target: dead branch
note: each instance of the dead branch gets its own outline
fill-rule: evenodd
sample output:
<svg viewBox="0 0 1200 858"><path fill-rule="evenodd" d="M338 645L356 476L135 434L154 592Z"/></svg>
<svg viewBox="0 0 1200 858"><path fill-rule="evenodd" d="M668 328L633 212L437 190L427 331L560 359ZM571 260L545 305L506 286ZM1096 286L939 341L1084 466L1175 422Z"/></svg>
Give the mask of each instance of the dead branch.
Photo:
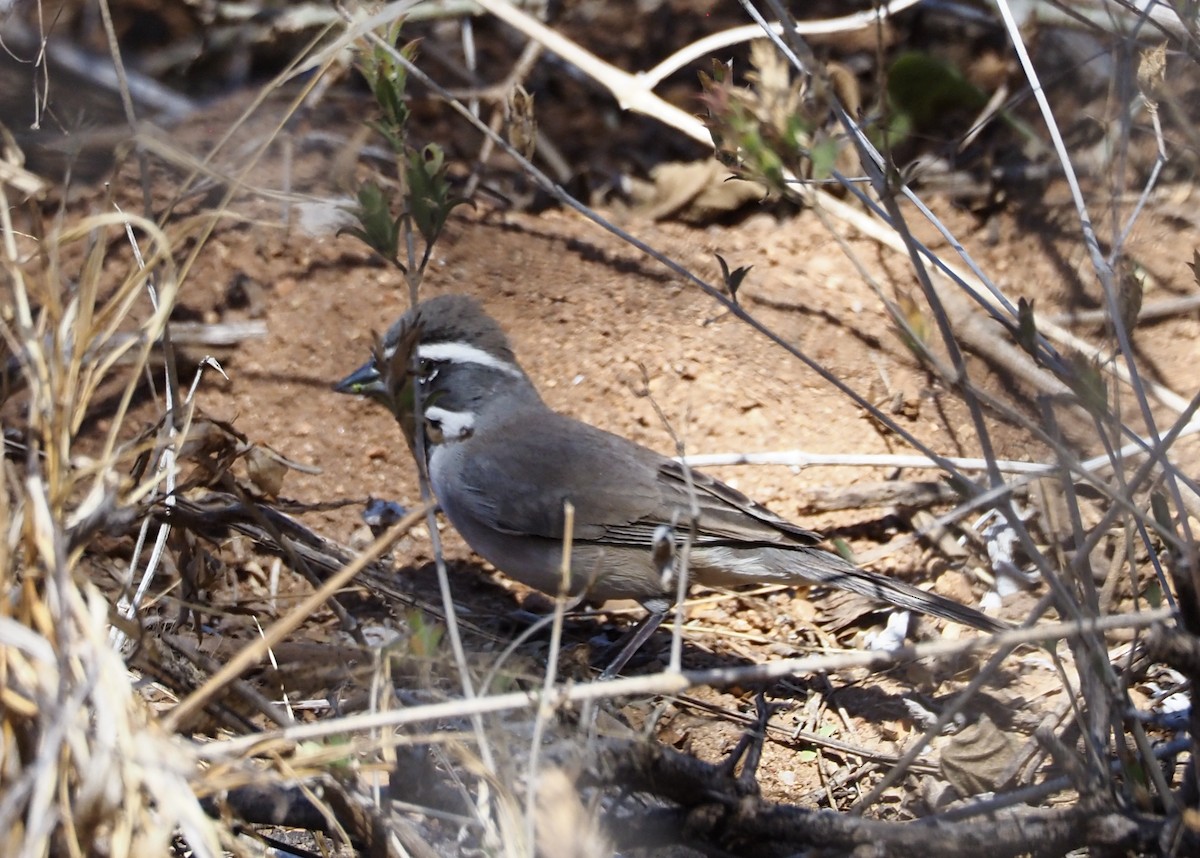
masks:
<svg viewBox="0 0 1200 858"><path fill-rule="evenodd" d="M251 784L228 790L217 797L205 799L203 803L207 812L215 816L227 811L247 824L275 826L335 834L334 818L362 854L384 858L406 855L416 858L436 858L437 853L425 840L411 823L395 814L388 815L352 788L332 777L325 777L309 784L307 789L266 784ZM323 807L311 798L318 793L327 805Z"/></svg>
<svg viewBox="0 0 1200 858"><path fill-rule="evenodd" d="M637 740L598 740L582 753L580 786L623 789L675 803L677 809L644 814L632 820L623 815L609 830L619 849L652 842L688 842L714 844L740 855L777 855L814 846L849 851L856 855L919 856L923 858L959 858L963 856L1003 856L1027 854L1034 845L1038 854L1059 854L1082 847L1130 850L1155 849L1170 824L1162 818L1121 811L1118 807L1079 806L1058 809L1020 808L965 822L946 822L934 817L902 823L863 818L827 810L813 810L763 800L725 765L704 762L665 746Z"/></svg>
<svg viewBox="0 0 1200 858"><path fill-rule="evenodd" d="M935 481L885 481L855 485L847 488L817 487L807 490L803 505L804 511L828 511L892 506L911 509L956 502L960 497L949 484Z"/></svg>

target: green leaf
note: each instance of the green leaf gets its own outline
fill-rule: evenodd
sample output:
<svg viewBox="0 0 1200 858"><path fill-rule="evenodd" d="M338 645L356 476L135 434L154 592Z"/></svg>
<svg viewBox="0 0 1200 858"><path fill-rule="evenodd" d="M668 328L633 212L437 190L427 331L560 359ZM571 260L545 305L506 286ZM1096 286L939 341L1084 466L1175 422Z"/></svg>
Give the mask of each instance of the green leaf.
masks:
<svg viewBox="0 0 1200 858"><path fill-rule="evenodd" d="M908 52L899 56L889 69L887 87L888 98L894 110L907 118L907 125L923 132L942 127L948 114L964 111L973 115L984 108L988 100L986 94L965 79L958 70L945 62L930 55L918 52Z"/></svg>
<svg viewBox="0 0 1200 858"><path fill-rule="evenodd" d="M1025 351L1036 359L1038 354L1037 347L1037 336L1036 321L1034 313L1034 300L1021 297L1018 303L1018 323L1015 334L1018 345Z"/></svg>
<svg viewBox="0 0 1200 858"><path fill-rule="evenodd" d="M394 261L398 259L400 227L400 218L393 216L390 210L388 198L382 189L374 183L366 183L357 191L358 206L353 213L361 226L350 228L346 231L357 237L387 260Z"/></svg>
<svg viewBox="0 0 1200 858"><path fill-rule="evenodd" d="M1157 609L1163 606L1165 602L1163 589L1157 579L1151 579L1142 592L1142 596L1151 608Z"/></svg>
<svg viewBox="0 0 1200 858"><path fill-rule="evenodd" d="M840 148L839 141L834 137L827 135L819 134L809 150L809 157L811 161L811 174L813 178L820 179L828 178L833 174Z"/></svg>
<svg viewBox="0 0 1200 858"><path fill-rule="evenodd" d="M1067 371L1065 381L1079 399L1081 405L1093 415L1104 416L1109 414L1108 394L1104 379L1098 362L1074 351L1067 357Z"/></svg>
<svg viewBox="0 0 1200 858"><path fill-rule="evenodd" d="M451 186L446 174L447 167L443 150L437 144L429 144L420 150L413 150L408 153L405 174L408 191L408 213L417 229L429 246L437 240L452 210L459 205L469 202L465 197L451 196Z"/></svg>
<svg viewBox="0 0 1200 858"><path fill-rule="evenodd" d="M731 270L723 257L716 253L716 258L721 269L723 281L734 303L738 303L738 289L753 266L744 266Z"/></svg>
<svg viewBox="0 0 1200 858"><path fill-rule="evenodd" d="M359 67L380 109L380 119L368 123L386 139L394 152L400 153L405 149L406 130L410 112L407 102L408 71L403 63L393 55L393 49L405 60L412 62L417 54L418 40L413 40L397 50L372 43L371 48L360 56ZM399 19L389 30L384 38L391 45L395 45L398 40L403 19Z"/></svg>
<svg viewBox="0 0 1200 858"><path fill-rule="evenodd" d="M1174 522L1170 505L1165 495L1159 491L1155 491L1150 494L1151 511L1154 520L1163 531L1174 532Z"/></svg>
<svg viewBox="0 0 1200 858"><path fill-rule="evenodd" d="M415 656L425 658L436 654L446 629L441 624L428 622L423 612L413 609L407 612L406 617L410 632L409 643L410 652Z"/></svg>

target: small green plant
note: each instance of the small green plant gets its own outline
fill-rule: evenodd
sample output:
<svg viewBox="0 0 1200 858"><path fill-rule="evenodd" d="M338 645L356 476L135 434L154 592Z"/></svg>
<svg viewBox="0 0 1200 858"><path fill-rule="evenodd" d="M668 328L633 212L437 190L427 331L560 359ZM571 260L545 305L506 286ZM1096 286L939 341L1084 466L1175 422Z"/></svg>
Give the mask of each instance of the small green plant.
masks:
<svg viewBox="0 0 1200 858"><path fill-rule="evenodd" d="M826 87L824 82L792 77L788 65L768 41L759 41L751 45L751 65L755 68L746 74L749 88L734 84L731 64L714 62L711 75L700 74L707 123L719 160L744 178L761 181L782 195L793 196L788 183L795 178L823 179L831 175L843 146L843 138L836 134L836 123L831 123L831 102L822 95Z"/></svg>
<svg viewBox="0 0 1200 858"><path fill-rule="evenodd" d="M398 43L403 19L399 19L388 31L385 38L387 47L373 42L369 51L364 54L359 64L359 69L370 89L381 112L380 118L367 123L383 136L393 151L399 155L407 150L407 126L410 115L407 99L408 71L407 63L414 61L418 52L418 42L414 40L399 48L392 47Z"/></svg>
<svg viewBox="0 0 1200 858"><path fill-rule="evenodd" d="M429 621L421 611L413 609L407 612L406 619L410 632L408 643L408 649L411 654L419 658L427 659L433 657L439 651L445 631L444 626L439 623Z"/></svg>
<svg viewBox="0 0 1200 858"><path fill-rule="evenodd" d="M434 667L443 650L442 645L446 630L445 626L439 622L430 620L420 609L414 608L406 612L403 619L409 633L385 649L392 670L415 672L419 685L426 688L434 686Z"/></svg>
<svg viewBox="0 0 1200 858"><path fill-rule="evenodd" d="M452 193L444 152L435 142L419 147L411 142L408 125L411 115L408 103L409 67L419 53L416 39L397 48L402 20L388 29L384 43L372 42L359 63L359 69L372 92L380 111L379 116L367 123L382 136L396 157L396 176L390 184L368 181L359 188L354 213L359 225L347 230L404 273L414 300L433 248L454 208L469 201ZM421 239L423 246L418 253L416 237Z"/></svg>
<svg viewBox="0 0 1200 858"><path fill-rule="evenodd" d="M740 266L731 270L726 260L717 253L716 258L721 270L722 280L732 300L737 304L738 298L738 291L753 266Z"/></svg>

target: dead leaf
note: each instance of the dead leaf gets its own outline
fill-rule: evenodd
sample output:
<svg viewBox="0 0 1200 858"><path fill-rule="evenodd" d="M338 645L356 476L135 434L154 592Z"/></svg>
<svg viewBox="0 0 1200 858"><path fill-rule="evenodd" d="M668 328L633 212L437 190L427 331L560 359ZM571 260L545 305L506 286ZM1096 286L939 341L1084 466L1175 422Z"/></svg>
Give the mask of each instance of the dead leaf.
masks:
<svg viewBox="0 0 1200 858"><path fill-rule="evenodd" d="M749 203L763 201L769 194L767 187L763 184L738 178L729 169L714 158L690 163L677 162L661 164L650 172L650 182L636 182L631 193L634 201L633 210L639 216L655 220L675 218L691 221L703 221L717 214L734 211Z"/></svg>
<svg viewBox="0 0 1200 858"><path fill-rule="evenodd" d="M283 482L289 468L279 456L275 455L258 445L252 445L245 455L247 474L251 482L260 492L269 497L276 497L282 489Z"/></svg>
<svg viewBox="0 0 1200 858"><path fill-rule="evenodd" d="M1166 44L1162 43L1154 47L1145 50L1140 54L1137 72L1137 82L1140 91L1147 102L1147 107L1152 111L1156 111L1159 98L1162 92L1162 85L1165 80L1166 52Z"/></svg>
<svg viewBox="0 0 1200 858"><path fill-rule="evenodd" d="M509 94L506 115L509 143L527 159L531 159L536 148L537 138L537 125L534 113L534 97L518 84Z"/></svg>
<svg viewBox="0 0 1200 858"><path fill-rule="evenodd" d="M1009 734L1002 732L987 715L982 715L978 721L953 736L941 756L942 775L952 784L961 796L966 797L994 790L1001 785L1000 780L1008 770L1017 752L1017 745Z"/></svg>

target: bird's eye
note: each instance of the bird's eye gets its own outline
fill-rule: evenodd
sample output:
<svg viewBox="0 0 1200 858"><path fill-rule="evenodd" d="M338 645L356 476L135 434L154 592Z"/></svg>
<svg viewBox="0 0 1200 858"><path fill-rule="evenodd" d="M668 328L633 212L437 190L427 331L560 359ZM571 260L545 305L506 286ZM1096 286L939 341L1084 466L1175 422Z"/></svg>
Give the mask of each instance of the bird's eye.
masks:
<svg viewBox="0 0 1200 858"><path fill-rule="evenodd" d="M418 361L417 370L417 378L421 383L426 384L434 379L438 372L438 365L434 360L423 358Z"/></svg>

